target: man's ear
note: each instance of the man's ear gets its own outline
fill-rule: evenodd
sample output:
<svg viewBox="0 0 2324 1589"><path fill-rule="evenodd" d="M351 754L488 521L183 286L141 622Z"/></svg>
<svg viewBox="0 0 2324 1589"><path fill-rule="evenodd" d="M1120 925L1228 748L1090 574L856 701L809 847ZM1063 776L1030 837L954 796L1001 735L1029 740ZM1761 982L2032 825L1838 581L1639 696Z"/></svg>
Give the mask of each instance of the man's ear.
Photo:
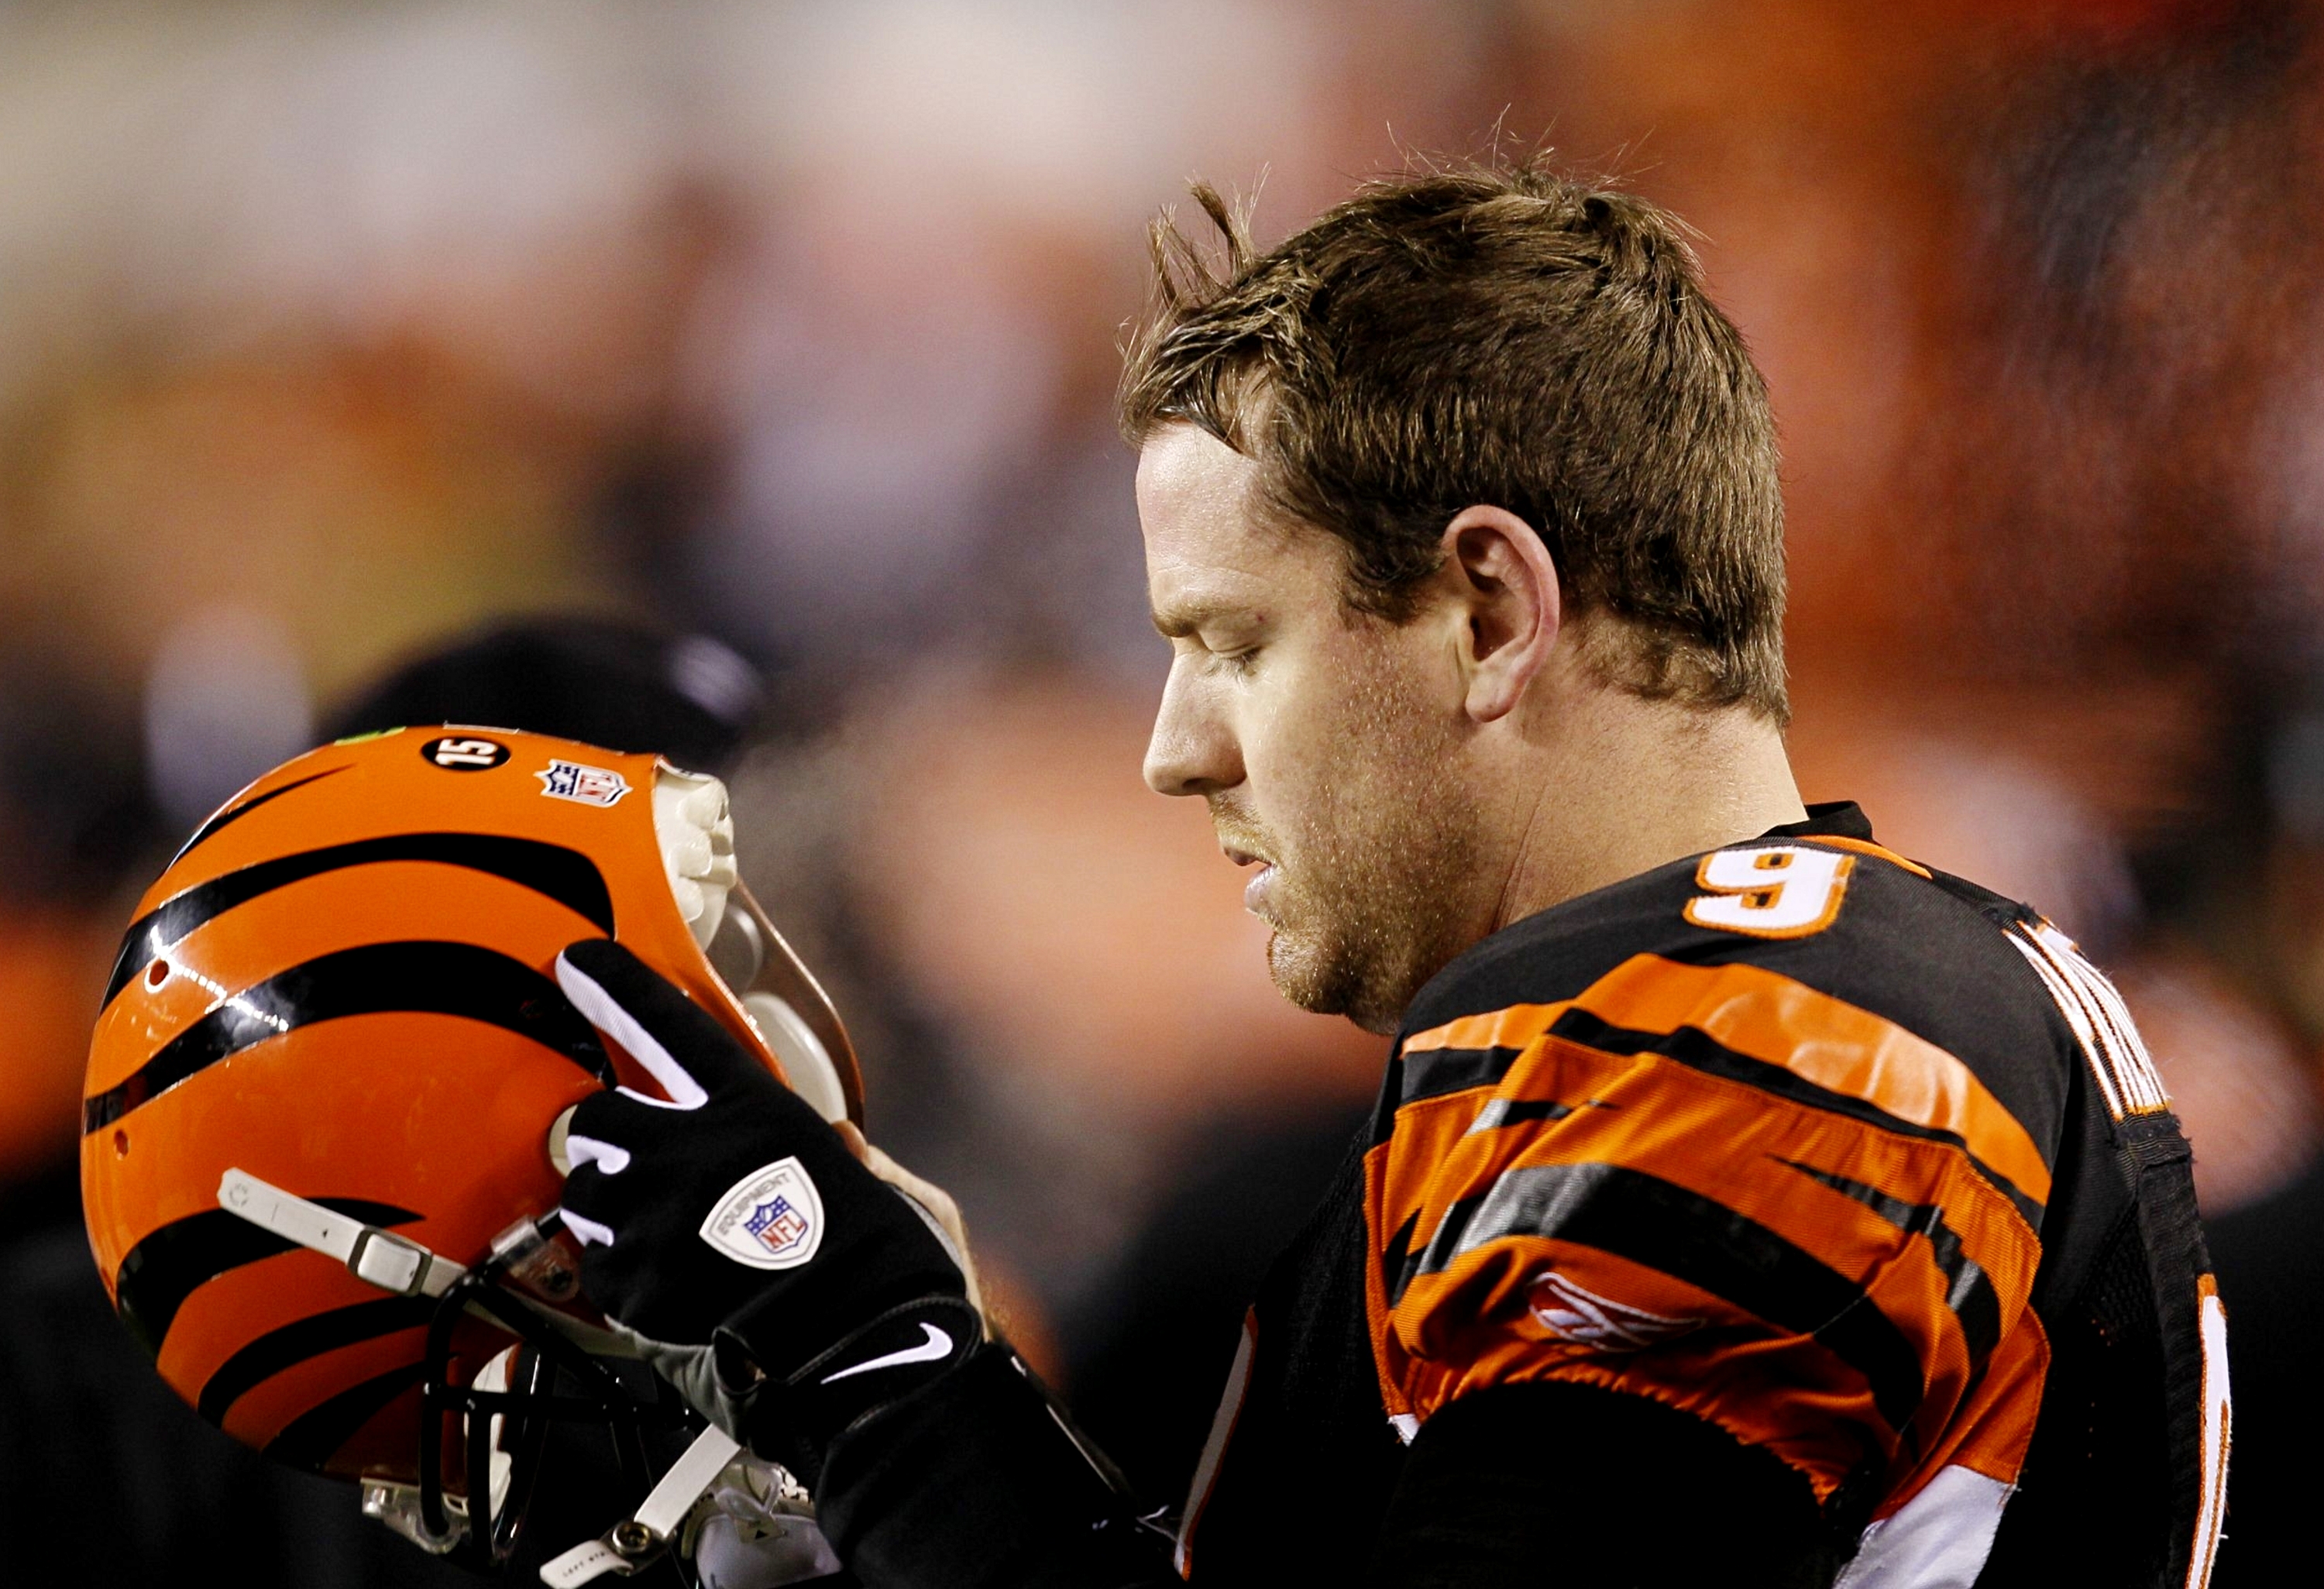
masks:
<svg viewBox="0 0 2324 1589"><path fill-rule="evenodd" d="M1556 568L1541 539L1523 519L1499 507L1478 505L1464 510L1449 522L1443 537L1443 571L1467 623L1461 660L1468 679L1464 706L1471 719L1480 724L1496 720L1515 710L1530 682L1546 663L1562 625L1562 605Z"/></svg>

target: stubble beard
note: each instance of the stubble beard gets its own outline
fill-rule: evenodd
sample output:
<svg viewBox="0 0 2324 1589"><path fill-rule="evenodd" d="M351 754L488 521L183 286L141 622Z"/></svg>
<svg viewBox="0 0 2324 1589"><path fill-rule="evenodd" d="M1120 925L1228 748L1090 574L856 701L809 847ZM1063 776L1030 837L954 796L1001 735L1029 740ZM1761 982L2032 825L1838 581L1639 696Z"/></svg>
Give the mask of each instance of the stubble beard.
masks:
<svg viewBox="0 0 2324 1589"><path fill-rule="evenodd" d="M1293 1003L1313 1012L1341 1015L1370 1031L1392 1034L1418 988L1465 946L1466 890L1474 878L1474 846L1449 741L1415 755L1409 747L1369 765L1351 763L1343 779L1324 788L1295 833L1269 836L1245 821L1220 821L1221 830L1254 833L1279 869L1268 892L1269 973L1279 992Z"/></svg>

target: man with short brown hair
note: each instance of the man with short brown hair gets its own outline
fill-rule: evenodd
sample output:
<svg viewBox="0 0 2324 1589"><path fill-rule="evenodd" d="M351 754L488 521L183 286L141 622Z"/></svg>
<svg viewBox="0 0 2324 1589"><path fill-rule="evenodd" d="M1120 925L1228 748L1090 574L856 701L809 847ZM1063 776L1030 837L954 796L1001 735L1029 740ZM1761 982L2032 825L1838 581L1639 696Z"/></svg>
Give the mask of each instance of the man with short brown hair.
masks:
<svg viewBox="0 0 2324 1589"><path fill-rule="evenodd" d="M1120 402L1124 436L1139 449L1171 424L1193 425L1258 464L1254 505L1277 522L1322 529L1345 542L1350 605L1392 620L1407 616L1443 556L1443 527L1465 506L1489 500L1534 526L1561 572L1568 623L1592 616L1593 658L1606 677L1647 697L1709 707L1744 703L1780 727L1789 717L1783 667L1784 519L1774 430L1763 383L1738 334L1705 296L1676 218L1630 194L1589 189L1529 164L1505 171L1465 167L1372 186L1261 259L1215 189L1194 190L1225 242L1221 274L1167 221L1153 233L1158 309L1130 347Z"/></svg>
<svg viewBox="0 0 2324 1589"><path fill-rule="evenodd" d="M1298 732L1338 748L1305 833L1258 831L1277 780L1203 770L1187 707L1213 694L1208 673L1175 670L1148 759L1148 781L1164 793L1205 793L1230 853L1284 863L1253 889L1252 906L1278 928L1269 956L1292 1001L1388 1033L1427 975L1504 921L1514 901L1548 902L1801 813L1779 738L1789 714L1782 661L1783 540L1773 418L1740 337L1702 294L1675 220L1635 197L1581 188L1531 165L1510 171L1458 170L1369 189L1261 259L1213 190L1196 193L1225 239L1225 273L1213 276L1175 228L1154 234L1160 312L1132 346L1123 384L1123 430L1141 453L1140 496L1157 628L1244 674L1259 667L1258 599L1233 626L1234 579L1194 569L1180 540L1205 514L1231 557L1243 539L1288 553L1342 619L1328 668L1359 689L1287 686L1297 703L1270 742ZM1543 746L1508 797L1557 814L1528 855L1508 855L1510 818L1463 761L1462 735L1495 722L1522 739L1620 733L1630 753ZM1389 702L1425 672L1399 651L1461 642L1422 616L1469 623L1471 605L1499 655L1480 655L1465 714L1418 712L1387 734ZM1670 802L1683 832L1647 832L1628 779L1692 777L1700 783ZM1609 832L1575 832L1580 815L1611 796ZM1284 846L1328 845L1312 865L1290 866ZM1542 666L1571 704L1547 712ZM1347 940L1320 950L1301 924Z"/></svg>
<svg viewBox="0 0 2324 1589"><path fill-rule="evenodd" d="M1154 788L1208 802L1289 998L1394 1036L1377 1116L1311 1222L1263 1282L1175 1542L1176 1566L1203 1584L1969 1585L2048 1581L2200 1585L2218 1537L2226 1446L2225 1341L2177 1125L2119 999L2065 938L2031 910L1884 849L1854 806L1803 807L1784 754L1781 503L1763 385L1669 216L1528 162L1377 182L1265 254L1205 191L1227 247L1215 273L1173 231L1157 233L1161 300L1124 382L1154 616L1174 653L1146 764ZM678 1321L671 1279L699 1258L594 1246L584 1282L614 1316L669 1318L718 1355L708 1413L812 1474L825 1528L867 1584L1143 1585L1169 1581L1160 1557L1001 1344L955 1340L964 1296L881 1196L842 1187L858 1224L896 1219L892 1241L849 1232L850 1269L705 1287L742 1306ZM605 1229L713 1196L742 1167L822 1130L770 1083L674 1124L609 1177L576 1169L567 1198Z"/></svg>

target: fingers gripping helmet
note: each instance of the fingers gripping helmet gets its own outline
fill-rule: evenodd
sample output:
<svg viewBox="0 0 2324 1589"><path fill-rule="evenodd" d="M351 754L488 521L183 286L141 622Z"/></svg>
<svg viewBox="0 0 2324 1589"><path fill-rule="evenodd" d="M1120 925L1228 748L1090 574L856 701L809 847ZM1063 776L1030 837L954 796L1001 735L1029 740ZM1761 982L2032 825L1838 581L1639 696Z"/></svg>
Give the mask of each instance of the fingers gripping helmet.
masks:
<svg viewBox="0 0 2324 1589"><path fill-rule="evenodd" d="M82 1184L92 1248L118 1313L182 1398L230 1434L292 1465L362 1483L365 1507L427 1547L490 1561L511 1554L534 1460L551 1418L577 1412L611 1420L633 1477L644 1474L647 1427L681 1413L643 1402L602 1359L620 1348L577 1291L577 1254L554 1227L560 1182L552 1128L571 1106L604 1085L659 1089L571 1009L550 979L556 956L576 938L612 935L675 981L830 1117L861 1116L860 1084L844 1030L817 987L736 882L724 787L658 761L509 730L405 729L332 745L285 764L242 792L191 837L142 901L115 962L93 1040L83 1108Z"/></svg>

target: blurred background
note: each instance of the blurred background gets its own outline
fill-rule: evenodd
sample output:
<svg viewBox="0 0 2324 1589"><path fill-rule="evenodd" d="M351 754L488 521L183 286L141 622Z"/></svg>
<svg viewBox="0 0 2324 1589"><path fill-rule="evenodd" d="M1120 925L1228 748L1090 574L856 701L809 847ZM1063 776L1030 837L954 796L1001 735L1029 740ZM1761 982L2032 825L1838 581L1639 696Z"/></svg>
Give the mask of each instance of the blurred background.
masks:
<svg viewBox="0 0 2324 1589"><path fill-rule="evenodd" d="M512 619L586 636L603 621L672 637L664 682L727 723L746 876L831 981L867 1055L874 1135L959 1196L1025 1340L1136 1474L1167 1494L1192 1465L1250 1272L1304 1215L1377 1080L1378 1042L1280 1003L1203 811L1144 791L1138 760L1167 653L1147 625L1128 454L1111 428L1119 340L1144 298L1143 225L1197 176L1258 195L1262 242L1418 155L1550 146L1677 209L1770 379L1788 461L1796 754L1809 799L1860 799L1891 845L2034 902L2119 975L2193 1137L2207 1215L2268 1209L2316 1173L2324 951L2324 12L2286 0L1350 0L666 5L78 5L0 3L0 1207L69 1206L79 1064L115 938L171 845L244 780L309 744L398 666ZM1161 1340L1193 1364L1181 1381L1121 1372Z"/></svg>

